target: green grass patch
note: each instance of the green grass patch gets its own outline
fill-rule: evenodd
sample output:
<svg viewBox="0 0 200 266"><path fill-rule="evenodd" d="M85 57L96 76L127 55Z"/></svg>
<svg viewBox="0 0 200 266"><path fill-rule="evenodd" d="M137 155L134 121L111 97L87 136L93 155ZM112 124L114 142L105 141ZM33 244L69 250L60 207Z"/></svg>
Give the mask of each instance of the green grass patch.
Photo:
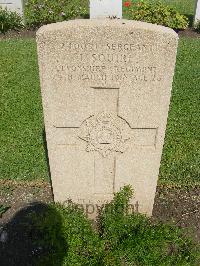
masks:
<svg viewBox="0 0 200 266"><path fill-rule="evenodd" d="M196 0L159 0L164 3L165 3L165 4L175 8L176 10L182 14L188 15L190 16L192 15L193 17L195 10L196 4Z"/></svg>
<svg viewBox="0 0 200 266"><path fill-rule="evenodd" d="M181 38L179 44L175 74L173 86L171 102L167 128L165 142L160 171L160 181L165 183L188 184L200 183L200 134L199 136L200 128L200 110L199 106L200 92L199 88L200 80L200 71L199 73L200 65L200 40L196 39L191 39Z"/></svg>
<svg viewBox="0 0 200 266"><path fill-rule="evenodd" d="M1 124L0 171L0 178L19 179L27 179L48 178L47 164L45 155L45 151L43 143L43 130L44 130L39 82L39 75L37 63L36 46L35 40L9 40L9 41L0 41L0 76L1 106Z"/></svg>
<svg viewBox="0 0 200 266"><path fill-rule="evenodd" d="M1 131L1 136L0 157L1 161L0 174L0 179L19 179L23 180L40 179L48 179L48 169L44 143L44 129L38 71L35 39L31 39L27 40L6 40L0 42L0 71L1 111L2 120ZM178 53L169 117L160 173L160 183L188 184L200 183L200 140L199 136L200 128L200 110L198 103L200 96L199 83L200 85L200 76L199 72L200 66L200 41L196 39L188 39L180 38Z"/></svg>

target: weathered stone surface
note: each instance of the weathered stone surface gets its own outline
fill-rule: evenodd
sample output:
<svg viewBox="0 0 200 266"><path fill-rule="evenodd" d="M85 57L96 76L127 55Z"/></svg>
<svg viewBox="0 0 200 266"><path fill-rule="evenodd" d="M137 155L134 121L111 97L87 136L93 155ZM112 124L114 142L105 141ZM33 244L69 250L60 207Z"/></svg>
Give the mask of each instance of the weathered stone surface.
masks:
<svg viewBox="0 0 200 266"><path fill-rule="evenodd" d="M15 11L21 15L23 14L23 5L21 0L0 0L0 5L2 8L6 8L11 11Z"/></svg>
<svg viewBox="0 0 200 266"><path fill-rule="evenodd" d="M200 0L197 0L196 8L195 17L195 24L198 23L200 23Z"/></svg>
<svg viewBox="0 0 200 266"><path fill-rule="evenodd" d="M174 71L178 38L173 30L160 26L139 22L120 20L77 20L43 26L37 33L37 39L41 84L46 133L53 189L55 200L63 202L69 198L85 207L88 213L92 213L96 205L101 205L112 199L114 193L126 184L131 184L135 192L132 204L138 208L139 212L151 215L157 182L170 100L170 94Z"/></svg>
<svg viewBox="0 0 200 266"><path fill-rule="evenodd" d="M90 18L94 19L114 17L118 18L122 18L122 0L90 0Z"/></svg>

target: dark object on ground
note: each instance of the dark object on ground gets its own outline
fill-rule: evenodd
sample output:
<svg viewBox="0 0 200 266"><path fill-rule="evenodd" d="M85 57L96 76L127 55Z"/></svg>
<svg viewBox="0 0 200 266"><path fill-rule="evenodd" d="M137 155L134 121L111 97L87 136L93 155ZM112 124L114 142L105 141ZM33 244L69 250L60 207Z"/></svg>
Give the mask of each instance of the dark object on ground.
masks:
<svg viewBox="0 0 200 266"><path fill-rule="evenodd" d="M33 203L25 208L18 211L12 219L0 229L0 262L1 266L34 266L34 265L38 266L38 261L40 260L40 256L44 255L50 251L46 250L44 245L39 245L36 243L40 242L42 243L44 237L39 230L38 230L34 220L31 218L34 213L36 216L41 214L50 208L49 206L43 203ZM58 231L57 232L57 237L58 241L62 241L61 234L59 231L61 227L61 219L56 211L57 210L51 210L55 219L56 219ZM52 247L55 253L57 252L56 247ZM61 261L58 261L58 265L61 265ZM59 260L62 260L61 256Z"/></svg>

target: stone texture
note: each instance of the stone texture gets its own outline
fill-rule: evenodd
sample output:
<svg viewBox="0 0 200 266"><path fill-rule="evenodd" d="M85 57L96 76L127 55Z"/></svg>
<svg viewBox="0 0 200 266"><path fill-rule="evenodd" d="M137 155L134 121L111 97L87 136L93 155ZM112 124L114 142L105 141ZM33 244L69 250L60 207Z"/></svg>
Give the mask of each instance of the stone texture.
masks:
<svg viewBox="0 0 200 266"><path fill-rule="evenodd" d="M195 24L199 22L200 22L200 0L197 0L196 10L195 15Z"/></svg>
<svg viewBox="0 0 200 266"><path fill-rule="evenodd" d="M139 212L151 215L153 206L166 127L175 62L178 39L177 34L171 29L141 22L121 20L76 20L43 26L37 33L37 39L41 86L44 112L46 134L53 189L55 201L65 202L69 198L85 207L88 214L95 212L97 205L101 205L112 199L114 193L126 184L131 184L135 192L131 204L137 207Z"/></svg>
<svg viewBox="0 0 200 266"><path fill-rule="evenodd" d="M15 11L21 15L23 14L23 7L22 0L0 0L0 6L3 8L7 8L8 10Z"/></svg>
<svg viewBox="0 0 200 266"><path fill-rule="evenodd" d="M114 17L121 18L122 18L122 0L90 0L90 18L94 19Z"/></svg>

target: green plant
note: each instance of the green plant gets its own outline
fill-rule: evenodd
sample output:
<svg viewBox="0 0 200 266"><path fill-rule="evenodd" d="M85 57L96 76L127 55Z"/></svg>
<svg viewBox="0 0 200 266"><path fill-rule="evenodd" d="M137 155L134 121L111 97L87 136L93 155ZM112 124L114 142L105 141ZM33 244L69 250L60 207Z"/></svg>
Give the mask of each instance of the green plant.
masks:
<svg viewBox="0 0 200 266"><path fill-rule="evenodd" d="M76 205L69 201L67 208L59 204L53 204L49 206L48 210L39 215L33 214L31 218L35 227L34 231L36 235L42 235L42 239L36 242L37 246L39 245L44 250L48 250L48 255L43 256L40 260L40 263L36 265L83 265L100 265L102 258L104 254L104 247L103 243L96 232L93 230L91 222L85 217L83 213Z"/></svg>
<svg viewBox="0 0 200 266"><path fill-rule="evenodd" d="M50 205L49 210L33 219L37 229L37 234L42 235L42 241L38 244L49 253L42 258L41 265L78 265L111 266L116 265L161 266L174 265L189 266L198 265L200 253L199 246L194 243L190 238L185 235L183 230L175 226L154 222L142 214L136 213L129 214L127 211L128 205L133 192L130 186L125 186L120 192L116 193L113 201L105 206L100 215L98 230L94 230L92 224L75 204L71 203L66 207L59 205Z"/></svg>
<svg viewBox="0 0 200 266"><path fill-rule="evenodd" d="M21 16L15 12L12 12L6 9L4 9L0 7L0 32L3 33L4 33L10 30L18 30L22 28L23 27L22 20Z"/></svg>
<svg viewBox="0 0 200 266"><path fill-rule="evenodd" d="M159 0L166 5L170 6L176 9L179 13L184 14L188 16L193 16L194 14L195 7L196 3L196 0L188 0L190 1L186 0Z"/></svg>
<svg viewBox="0 0 200 266"><path fill-rule="evenodd" d="M188 27L188 19L186 16L182 15L179 13L173 8L165 5L158 1L139 0L132 0L129 6L125 4L124 8L126 13L126 16L130 19L142 21L150 23L157 24L169 27L175 29L184 29Z"/></svg>
<svg viewBox="0 0 200 266"><path fill-rule="evenodd" d="M8 206L0 205L0 218L2 218L2 216L9 208L10 210L10 206Z"/></svg>
<svg viewBox="0 0 200 266"><path fill-rule="evenodd" d="M199 258L200 250L195 248L195 246L190 239L184 236L183 230L173 225L158 223L152 221L144 215L137 213L129 214L127 213L128 203L133 194L130 186L126 186L118 193L116 193L113 201L107 205L101 216L102 235L107 247L107 251L104 258L105 264L103 265L122 265L123 262L126 265L139 265L143 266L148 265L156 266L177 265L197 265L196 262ZM108 263L111 258L114 263Z"/></svg>
<svg viewBox="0 0 200 266"><path fill-rule="evenodd" d="M25 5L25 20L26 24L30 27L37 27L46 24L63 21L74 18L81 17L83 18L88 16L88 8L89 4L88 0L84 0L81 4L80 1L62 0L61 1L51 0L47 1L43 0L28 0L26 4Z"/></svg>

